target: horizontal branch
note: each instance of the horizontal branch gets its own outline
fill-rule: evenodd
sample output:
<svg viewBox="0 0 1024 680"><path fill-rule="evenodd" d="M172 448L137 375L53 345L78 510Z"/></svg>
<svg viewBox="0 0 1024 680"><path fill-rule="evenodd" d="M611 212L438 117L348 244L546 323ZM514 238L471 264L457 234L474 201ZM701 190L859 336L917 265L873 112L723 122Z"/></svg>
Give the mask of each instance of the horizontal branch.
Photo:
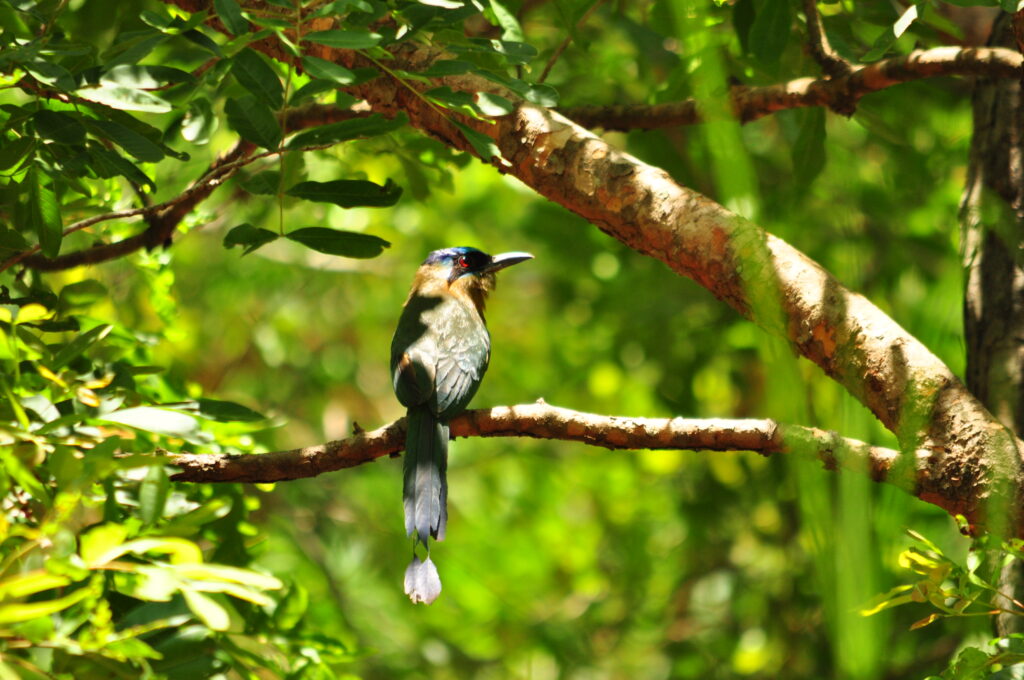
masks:
<svg viewBox="0 0 1024 680"><path fill-rule="evenodd" d="M817 458L829 469L846 468L869 474L876 481L895 481L894 468L900 452L871 445L819 429L792 425L781 425L771 420L744 420L665 418L635 418L590 414L549 405L541 401L537 403L468 411L452 419L449 426L452 437L528 437L579 442L609 449L652 449L728 451L747 450L766 455L791 453ZM403 418L375 430L357 433L346 439L294 450L236 456L221 454L178 454L171 457L173 464L182 470L171 479L190 482L275 482L306 478L366 463L383 456L396 456L404 449L406 422ZM912 478L901 474L898 479L912 484Z"/></svg>
<svg viewBox="0 0 1024 680"><path fill-rule="evenodd" d="M779 111L798 108L823 106L845 115L852 115L858 101L864 96L902 83L942 76L982 76L992 78L1019 78L1024 58L1019 52L1003 48L975 48L942 47L926 50L918 50L904 56L889 58L867 65L855 67L844 75L821 79L803 78L773 85L756 87L734 86L729 91L734 117L745 124ZM702 123L705 119L698 100L688 100L651 105L601 106L568 107L559 111L583 127L611 130L657 129Z"/></svg>

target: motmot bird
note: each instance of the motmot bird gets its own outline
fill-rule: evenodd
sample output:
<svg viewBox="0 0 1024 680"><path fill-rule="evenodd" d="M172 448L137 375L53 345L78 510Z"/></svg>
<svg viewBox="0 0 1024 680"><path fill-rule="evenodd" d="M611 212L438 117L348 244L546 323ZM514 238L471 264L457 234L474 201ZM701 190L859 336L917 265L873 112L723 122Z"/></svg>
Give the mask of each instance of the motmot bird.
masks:
<svg viewBox="0 0 1024 680"><path fill-rule="evenodd" d="M484 316L485 301L495 285L495 273L503 268L534 258L530 253L512 252L492 256L474 248L458 247L432 251L417 271L392 341L391 366L393 385L397 398L408 409L403 491L406 535L413 535L414 558L405 573L405 592L415 602L432 603L440 593L441 585L437 570L429 556L429 537L444 540L447 520L447 454L449 438L448 420L463 411L479 387L490 359L490 339ZM421 561L415 552L417 541L427 549L426 561Z"/></svg>

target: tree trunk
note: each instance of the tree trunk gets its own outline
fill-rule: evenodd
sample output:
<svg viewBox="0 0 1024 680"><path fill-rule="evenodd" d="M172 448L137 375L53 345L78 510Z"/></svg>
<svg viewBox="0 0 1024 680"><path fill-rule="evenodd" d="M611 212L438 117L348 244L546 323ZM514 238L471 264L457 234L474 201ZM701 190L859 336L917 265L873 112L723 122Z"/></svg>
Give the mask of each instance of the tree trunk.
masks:
<svg viewBox="0 0 1024 680"><path fill-rule="evenodd" d="M978 78L973 97L974 133L966 188L961 213L963 257L966 277L964 319L967 354L966 382L968 387L998 420L1018 434L1024 431L1024 277L1019 250L1024 219L1024 152L1022 136L1021 82L1011 80L991 80ZM1003 570L1000 589L1019 598L1024 595L1024 565L1016 560ZM997 20L992 32L991 45L1016 45L1011 15L1003 14ZM997 634L1024 632L1024 622L1018 616L1004 615L997 619Z"/></svg>

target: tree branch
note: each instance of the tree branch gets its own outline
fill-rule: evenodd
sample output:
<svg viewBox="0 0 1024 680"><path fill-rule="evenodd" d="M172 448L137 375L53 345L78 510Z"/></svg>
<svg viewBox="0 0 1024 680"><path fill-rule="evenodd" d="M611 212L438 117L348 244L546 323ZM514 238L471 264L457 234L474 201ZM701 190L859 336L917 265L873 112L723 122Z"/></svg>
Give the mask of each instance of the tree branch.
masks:
<svg viewBox="0 0 1024 680"><path fill-rule="evenodd" d="M896 57L857 67L847 73L824 79L803 78L773 85L757 87L733 86L729 93L735 118L744 124L779 111L798 108L823 106L845 115L852 113L858 101L866 95L903 83L940 76L982 76L994 78L1019 78L1024 59L1020 53L1004 48L975 48L942 47L926 50L918 50L904 56ZM639 129L656 129L696 124L706 121L698 100L687 100L654 105L616 106L589 106L560 109L561 113L584 127L624 131Z"/></svg>
<svg viewBox="0 0 1024 680"><path fill-rule="evenodd" d="M817 0L804 0L803 4L808 34L808 47L812 56L819 64L826 75L835 78L847 75L853 70L854 66L848 61L840 56L831 46L822 24L821 18L817 8Z"/></svg>
<svg viewBox="0 0 1024 680"><path fill-rule="evenodd" d="M869 474L873 480L896 482L913 492L914 464L903 474L899 453L814 428L779 424L771 420L746 420L663 418L634 418L589 414L540 403L466 411L450 421L451 437L528 437L574 441L610 449L704 450L723 451L748 450L768 455L789 453L817 458L829 469L845 468ZM233 456L222 454L179 454L171 456L172 464L182 469L172 480L194 482L274 482L305 478L366 463L383 456L396 456L404 449L406 421L405 417L380 428L316 446L270 453Z"/></svg>

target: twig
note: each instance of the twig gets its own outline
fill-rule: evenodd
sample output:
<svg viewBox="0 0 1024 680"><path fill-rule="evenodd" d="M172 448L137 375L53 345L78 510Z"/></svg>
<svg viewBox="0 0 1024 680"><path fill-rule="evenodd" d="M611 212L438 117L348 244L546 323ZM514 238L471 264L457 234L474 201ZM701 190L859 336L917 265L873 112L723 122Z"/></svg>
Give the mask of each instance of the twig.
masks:
<svg viewBox="0 0 1024 680"><path fill-rule="evenodd" d="M596 0L586 11L577 22L573 30L566 37L561 44L557 47L545 66L537 81L539 83L543 83L546 79L554 65L564 51L572 41L573 32L580 30L592 14L606 0Z"/></svg>
<svg viewBox="0 0 1024 680"><path fill-rule="evenodd" d="M808 45L811 55L819 64L825 74L831 77L839 77L846 76L854 69L854 65L839 55L831 46L823 26L820 15L817 9L817 0L804 0L804 6L808 35Z"/></svg>

